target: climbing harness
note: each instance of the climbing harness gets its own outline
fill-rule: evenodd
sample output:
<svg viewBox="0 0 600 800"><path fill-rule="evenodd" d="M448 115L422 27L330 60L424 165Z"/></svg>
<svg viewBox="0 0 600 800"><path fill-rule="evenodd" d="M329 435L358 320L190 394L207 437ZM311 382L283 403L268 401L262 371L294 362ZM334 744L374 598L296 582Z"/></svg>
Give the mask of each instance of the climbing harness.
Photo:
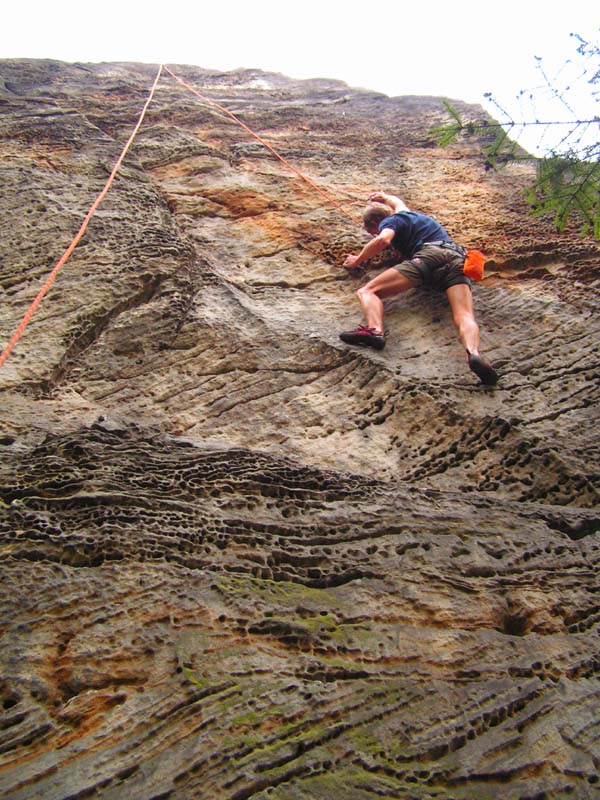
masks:
<svg viewBox="0 0 600 800"><path fill-rule="evenodd" d="M463 266L463 272L466 276L475 281L479 281L483 279L485 262L485 258L484 254L477 250L469 250L453 242L443 241L436 241L432 242L426 242L427 245L435 245L444 248L453 250L465 259Z"/></svg>

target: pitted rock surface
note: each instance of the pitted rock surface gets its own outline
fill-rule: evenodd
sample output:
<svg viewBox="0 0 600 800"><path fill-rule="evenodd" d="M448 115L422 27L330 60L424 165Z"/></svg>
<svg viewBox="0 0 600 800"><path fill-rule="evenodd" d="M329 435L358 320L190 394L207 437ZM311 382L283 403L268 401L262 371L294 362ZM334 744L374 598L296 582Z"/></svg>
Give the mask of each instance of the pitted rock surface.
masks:
<svg viewBox="0 0 600 800"><path fill-rule="evenodd" d="M77 798L347 800L378 798L596 798L600 792L598 535L600 348L598 245L572 227L559 235L548 218L528 216L522 193L533 175L523 164L485 173L475 143L438 149L429 132L445 115L440 98L390 98L329 80L299 81L254 70L219 73L180 65L172 70L238 116L343 206L350 220L229 119L165 75L117 181L1 371L2 721L0 728L0 796L16 800ZM26 60L0 62L1 331L4 345L105 183L147 97L157 68L130 64L71 64ZM467 367L444 297L416 291L387 302L388 344L382 353L344 347L337 334L361 320L354 290L369 277L347 275L341 262L366 241L358 222L366 196L377 188L400 194L410 207L438 216L456 241L487 253L486 279L473 290L484 352L500 371L498 387L482 388Z"/></svg>

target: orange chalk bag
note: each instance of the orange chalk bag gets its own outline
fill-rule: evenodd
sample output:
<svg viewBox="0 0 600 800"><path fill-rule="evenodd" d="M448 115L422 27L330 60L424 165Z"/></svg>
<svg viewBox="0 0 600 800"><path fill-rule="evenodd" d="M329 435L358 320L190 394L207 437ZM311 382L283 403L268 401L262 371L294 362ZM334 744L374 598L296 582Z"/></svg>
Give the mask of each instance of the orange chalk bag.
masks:
<svg viewBox="0 0 600 800"><path fill-rule="evenodd" d="M479 250L467 250L467 254L463 269L464 274L471 279L475 281L479 281L482 280L484 275L485 257Z"/></svg>

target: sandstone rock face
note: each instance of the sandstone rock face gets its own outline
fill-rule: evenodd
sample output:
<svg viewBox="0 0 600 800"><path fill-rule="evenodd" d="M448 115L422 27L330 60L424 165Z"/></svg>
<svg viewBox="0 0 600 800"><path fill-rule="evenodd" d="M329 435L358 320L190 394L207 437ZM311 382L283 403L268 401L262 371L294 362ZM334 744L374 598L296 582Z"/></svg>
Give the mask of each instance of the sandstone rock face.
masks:
<svg viewBox="0 0 600 800"><path fill-rule="evenodd" d="M2 410L0 524L2 550L0 795L15 800L83 798L277 800L397 798L595 798L600 792L599 580L599 263L596 243L527 215L521 192L532 176L527 166L486 174L472 144L438 150L427 131L445 118L439 98L388 98L332 81L296 81L252 70L222 74L185 66L173 71L242 118L295 166L341 203L347 217L225 116L164 74L133 147L89 228L0 372ZM151 65L0 61L1 321L3 347L100 191L137 119L157 71ZM467 369L445 298L418 290L387 302L388 345L381 353L345 347L337 333L361 320L354 291L367 277L350 278L340 264L366 240L358 222L365 198L374 188L395 191L412 207L436 215L458 241L488 254L487 278L473 289L484 351L502 374L497 388L484 389Z"/></svg>

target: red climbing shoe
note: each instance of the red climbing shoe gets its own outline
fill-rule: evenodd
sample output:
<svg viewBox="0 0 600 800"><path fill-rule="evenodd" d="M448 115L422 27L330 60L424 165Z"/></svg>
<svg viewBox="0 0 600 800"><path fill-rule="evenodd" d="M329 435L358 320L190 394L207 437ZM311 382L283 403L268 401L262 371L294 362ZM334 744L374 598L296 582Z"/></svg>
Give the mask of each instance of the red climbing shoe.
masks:
<svg viewBox="0 0 600 800"><path fill-rule="evenodd" d="M348 344L371 347L377 350L382 350L385 346L385 336L377 333L374 328L359 325L357 328L351 331L342 332L339 339Z"/></svg>
<svg viewBox="0 0 600 800"><path fill-rule="evenodd" d="M498 374L494 368L484 359L480 356L472 354L468 352L468 363L469 367L480 379L483 384L488 385L495 385L498 380Z"/></svg>

